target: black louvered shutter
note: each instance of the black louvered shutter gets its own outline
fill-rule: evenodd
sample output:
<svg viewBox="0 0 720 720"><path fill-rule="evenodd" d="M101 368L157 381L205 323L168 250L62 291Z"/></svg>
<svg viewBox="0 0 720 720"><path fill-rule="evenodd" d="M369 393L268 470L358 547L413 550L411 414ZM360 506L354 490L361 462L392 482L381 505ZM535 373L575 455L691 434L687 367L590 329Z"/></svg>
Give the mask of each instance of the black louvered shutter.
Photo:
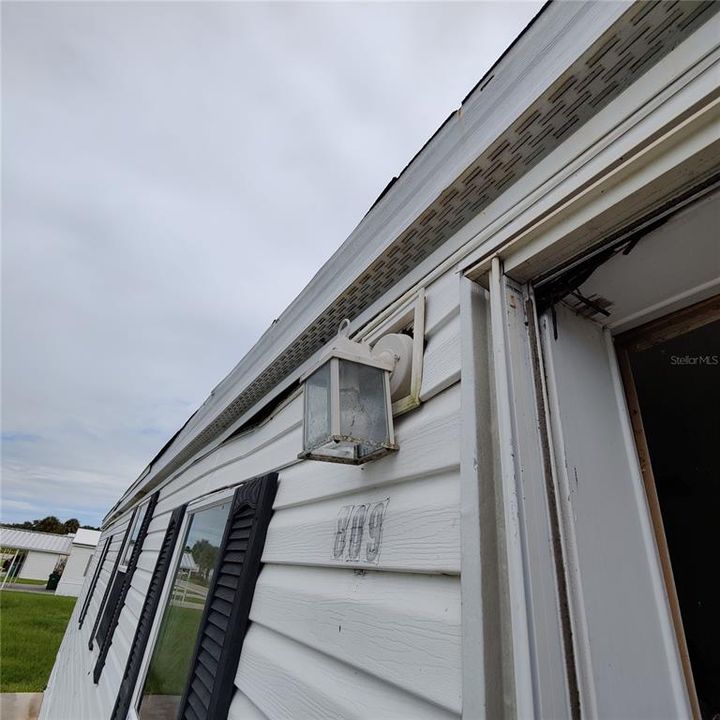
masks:
<svg viewBox="0 0 720 720"><path fill-rule="evenodd" d="M158 501L159 493L155 493L151 497L140 527L139 532L128 563L127 570L123 578L119 572L116 579L117 596L110 598L104 613L108 619L104 631L104 635L99 655L93 673L93 681L97 684L101 675L119 618L127 596L131 583L142 549L147 532L154 513L154 509Z"/></svg>
<svg viewBox="0 0 720 720"><path fill-rule="evenodd" d="M79 628L82 628L89 606L91 600L103 565L105 561L109 548L111 540L111 537L106 537L103 545L89 586L80 612L78 618Z"/></svg>
<svg viewBox="0 0 720 720"><path fill-rule="evenodd" d="M88 643L88 649L93 650L94 644L94 640L98 633L102 621L105 616L112 591L118 574L118 570L124 547L124 536L120 542L120 546L114 562L112 570L106 586L103 595ZM137 507L132 513L126 533L130 533L137 511Z"/></svg>
<svg viewBox="0 0 720 720"><path fill-rule="evenodd" d="M108 598L99 623L98 624L95 638L101 650L105 644L115 608L120 599L126 576L126 572L118 569L113 580Z"/></svg>
<svg viewBox="0 0 720 720"><path fill-rule="evenodd" d="M277 474L273 473L244 483L235 493L203 615L187 684L177 717L186 720L213 720L226 718L234 690L234 680L248 621L249 614L277 485Z"/></svg>
<svg viewBox="0 0 720 720"><path fill-rule="evenodd" d="M138 622L112 715L110 720L125 720L147 646L149 637L157 611L175 546L177 541L185 510L185 505L173 510L158 556Z"/></svg>

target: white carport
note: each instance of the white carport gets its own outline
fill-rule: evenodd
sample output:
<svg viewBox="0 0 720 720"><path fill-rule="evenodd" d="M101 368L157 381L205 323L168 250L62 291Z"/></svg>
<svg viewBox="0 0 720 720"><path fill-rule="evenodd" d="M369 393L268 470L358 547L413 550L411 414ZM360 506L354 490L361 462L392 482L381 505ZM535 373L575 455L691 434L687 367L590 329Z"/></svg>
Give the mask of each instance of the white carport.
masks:
<svg viewBox="0 0 720 720"><path fill-rule="evenodd" d="M73 535L61 535L4 527L0 527L0 546L3 551L3 561L9 560L7 571L1 585L21 579L47 580L60 561L66 558L71 552Z"/></svg>

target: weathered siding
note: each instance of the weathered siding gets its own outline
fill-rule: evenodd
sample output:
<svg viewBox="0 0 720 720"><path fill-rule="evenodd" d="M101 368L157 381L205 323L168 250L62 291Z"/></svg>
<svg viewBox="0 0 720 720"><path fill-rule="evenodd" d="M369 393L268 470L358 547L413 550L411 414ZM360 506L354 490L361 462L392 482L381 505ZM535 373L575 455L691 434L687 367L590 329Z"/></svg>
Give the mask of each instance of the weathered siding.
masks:
<svg viewBox="0 0 720 720"><path fill-rule="evenodd" d="M360 468L296 460L302 441L302 396L296 396L258 429L229 441L160 489L160 496L98 687L92 684L91 672L98 651L90 652L86 645L128 520L111 528L117 537L104 564L83 629L78 632L76 617L71 622L43 709L43 718L103 719L109 717L154 565L172 510L207 493L272 470L279 470L279 487L263 556L264 562L251 610L251 621L236 678L237 690L229 714L230 718L409 717L443 718L457 715L461 710L460 635L459 421L460 416L458 278L451 272L427 288L425 372L422 387L423 406L395 420L400 452ZM333 546L338 512L343 506L388 500L378 564L333 559ZM85 579L92 577L95 559Z"/></svg>

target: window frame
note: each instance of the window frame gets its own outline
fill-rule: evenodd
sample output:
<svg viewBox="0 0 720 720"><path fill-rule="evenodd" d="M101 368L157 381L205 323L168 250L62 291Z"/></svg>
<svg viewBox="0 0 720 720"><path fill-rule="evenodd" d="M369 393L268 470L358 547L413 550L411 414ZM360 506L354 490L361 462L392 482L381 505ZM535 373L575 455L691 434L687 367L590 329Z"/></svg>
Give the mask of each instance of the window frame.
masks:
<svg viewBox="0 0 720 720"><path fill-rule="evenodd" d="M149 667L158 637L161 623L165 615L178 568L181 560L190 523L192 516L198 512L232 500L237 486L219 490L208 495L188 502L178 534L178 539L176 543L162 590L158 606L149 635L145 652L132 695L126 720L139 720L138 708L146 680Z"/></svg>

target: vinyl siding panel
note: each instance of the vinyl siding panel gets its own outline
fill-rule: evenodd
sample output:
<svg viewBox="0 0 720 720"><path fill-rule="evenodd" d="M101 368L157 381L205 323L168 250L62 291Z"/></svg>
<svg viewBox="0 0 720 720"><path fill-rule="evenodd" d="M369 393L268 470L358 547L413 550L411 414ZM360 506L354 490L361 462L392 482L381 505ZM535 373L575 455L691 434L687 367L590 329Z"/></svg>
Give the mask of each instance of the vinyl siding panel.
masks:
<svg viewBox="0 0 720 720"><path fill-rule="evenodd" d="M408 572L459 574L460 568L459 522L459 485L456 471L403 483L388 488L375 488L299 507L276 511L269 528L262 562L273 563L337 567L339 561L334 558L332 541L337 517L343 506L379 503L390 497L383 524L382 546L377 563L369 569ZM341 563L341 567L369 568L361 553L358 561Z"/></svg>
<svg viewBox="0 0 720 720"><path fill-rule="evenodd" d="M228 712L228 720L266 720L266 716L238 689L235 693Z"/></svg>
<svg viewBox="0 0 720 720"><path fill-rule="evenodd" d="M426 477L457 469L459 463L460 421L459 413L460 391L459 385L450 389L433 399L432 404L425 404L420 409L397 418L395 425L397 441L401 449L398 453L387 456L380 461L361 467L340 466L321 462L307 462L299 463L283 471L274 508L279 509L315 502L326 498L337 497L360 490L386 486L401 482Z"/></svg>
<svg viewBox="0 0 720 720"><path fill-rule="evenodd" d="M449 720L457 716L347 665L255 623L248 631L239 665L236 683L240 689L267 717L279 720L335 720L342 718L436 720Z"/></svg>
<svg viewBox="0 0 720 720"><path fill-rule="evenodd" d="M420 399L424 402L430 399L445 389L458 382L460 378L461 348L459 326L459 312L449 317L430 334L426 334L426 345Z"/></svg>
<svg viewBox="0 0 720 720"><path fill-rule="evenodd" d="M405 573L386 573L370 572L360 575L345 569L297 567L267 565L259 580L250 617L252 621L396 686L448 709L460 712L460 607L459 578Z"/></svg>

